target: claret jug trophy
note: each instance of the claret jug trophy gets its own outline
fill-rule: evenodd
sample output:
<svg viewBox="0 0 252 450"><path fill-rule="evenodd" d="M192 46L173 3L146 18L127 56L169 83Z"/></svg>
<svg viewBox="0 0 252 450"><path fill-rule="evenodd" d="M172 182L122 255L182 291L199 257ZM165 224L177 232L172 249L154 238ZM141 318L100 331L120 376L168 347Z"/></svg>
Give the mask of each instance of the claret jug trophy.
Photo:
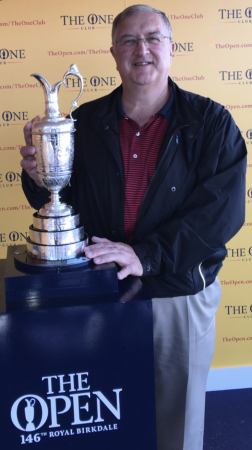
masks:
<svg viewBox="0 0 252 450"><path fill-rule="evenodd" d="M83 253L83 249L87 245L88 239L83 227L80 223L79 215L71 207L60 201L59 192L69 183L72 172L74 152L74 121L72 117L72 110L76 107L83 90L83 79L74 63L65 74L62 80L51 87L48 81L42 76L38 74L31 74L41 83L45 96L45 116L40 121L34 122L32 132L32 141L37 150L36 157L38 163L37 168L41 184L51 192L51 200L33 215L33 223L30 227L30 232L27 241L27 262L42 266L57 264L61 265L68 264L83 264L89 261ZM68 75L74 75L79 78L81 87L78 97L71 103L72 107L68 119L59 113L58 96L59 89L62 84L68 87L65 81Z"/></svg>

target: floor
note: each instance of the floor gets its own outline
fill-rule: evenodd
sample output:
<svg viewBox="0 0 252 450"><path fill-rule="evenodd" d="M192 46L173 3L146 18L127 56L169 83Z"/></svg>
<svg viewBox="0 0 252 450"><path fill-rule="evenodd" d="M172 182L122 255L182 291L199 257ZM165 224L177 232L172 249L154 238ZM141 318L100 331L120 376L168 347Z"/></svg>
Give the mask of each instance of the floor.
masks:
<svg viewBox="0 0 252 450"><path fill-rule="evenodd" d="M204 437L204 445L203 450L252 450L252 389L240 389L238 390L231 390L211 392L207 392L206 397L205 434Z"/></svg>

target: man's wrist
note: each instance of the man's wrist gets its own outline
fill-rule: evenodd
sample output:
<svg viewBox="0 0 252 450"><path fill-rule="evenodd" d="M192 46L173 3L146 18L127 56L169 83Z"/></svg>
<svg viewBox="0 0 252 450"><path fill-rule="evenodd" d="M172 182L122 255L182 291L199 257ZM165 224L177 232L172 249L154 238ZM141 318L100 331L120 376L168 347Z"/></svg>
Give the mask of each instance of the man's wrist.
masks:
<svg viewBox="0 0 252 450"><path fill-rule="evenodd" d="M41 183L41 186L40 186L29 176L27 172L23 169L22 174L22 180L28 188L32 193L38 193L42 192L46 190L47 192L47 190Z"/></svg>

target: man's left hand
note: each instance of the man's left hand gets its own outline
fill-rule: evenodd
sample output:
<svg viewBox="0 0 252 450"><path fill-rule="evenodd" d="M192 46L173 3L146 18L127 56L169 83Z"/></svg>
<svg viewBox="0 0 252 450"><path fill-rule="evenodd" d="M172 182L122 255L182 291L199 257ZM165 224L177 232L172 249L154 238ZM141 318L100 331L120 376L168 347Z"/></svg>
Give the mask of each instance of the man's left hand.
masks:
<svg viewBox="0 0 252 450"><path fill-rule="evenodd" d="M140 276L143 274L143 268L141 263L138 257L133 250L131 246L123 243L115 243L104 238L93 237L92 241L96 244L88 246L84 249L86 257L92 258L95 264L102 264L106 263L113 262L117 263L121 268L117 275L118 279L121 280L125 278L129 275Z"/></svg>

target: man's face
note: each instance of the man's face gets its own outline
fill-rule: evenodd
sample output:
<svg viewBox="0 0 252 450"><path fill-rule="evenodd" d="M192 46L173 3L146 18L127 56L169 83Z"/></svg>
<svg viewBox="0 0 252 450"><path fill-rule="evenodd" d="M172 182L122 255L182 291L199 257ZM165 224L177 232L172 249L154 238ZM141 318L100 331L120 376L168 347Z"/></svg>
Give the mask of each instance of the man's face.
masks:
<svg viewBox="0 0 252 450"><path fill-rule="evenodd" d="M117 42L111 48L111 52L115 60L124 86L132 87L136 85L162 86L167 80L172 60L172 56L174 49L174 45L170 40L166 38L156 46L152 46L146 45L141 39L136 46L130 47L121 46ZM126 17L118 24L113 41L117 41L124 36L130 37L143 38L152 33L158 32L164 36L168 36L168 31L161 17L155 13L146 11L142 11Z"/></svg>

